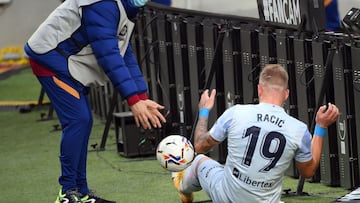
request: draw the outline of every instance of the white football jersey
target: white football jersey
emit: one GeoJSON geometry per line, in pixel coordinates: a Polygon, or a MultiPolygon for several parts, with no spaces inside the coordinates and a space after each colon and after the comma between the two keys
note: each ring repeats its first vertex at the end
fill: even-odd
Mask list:
{"type": "Polygon", "coordinates": [[[227,138],[228,154],[224,168],[224,178],[221,182],[223,194],[219,194],[219,201],[228,201],[236,203],[247,202],[280,202],[282,187],[282,180],[285,172],[294,158],[300,162],[306,162],[312,159],[311,148],[311,143],[312,137],[308,129],[306,124],[288,115],[282,107],[265,103],[253,105],[236,105],[228,109],[220,116],[211,129],[210,133],[213,138],[218,141],[223,141],[227,138]]]}

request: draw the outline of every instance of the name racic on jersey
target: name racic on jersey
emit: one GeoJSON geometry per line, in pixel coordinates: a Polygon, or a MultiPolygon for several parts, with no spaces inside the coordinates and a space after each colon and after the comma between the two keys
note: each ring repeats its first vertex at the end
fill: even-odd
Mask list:
{"type": "Polygon", "coordinates": [[[268,122],[278,126],[278,127],[282,127],[285,122],[285,121],[278,117],[274,115],[264,114],[257,114],[257,121],[260,122],[268,122]]]}

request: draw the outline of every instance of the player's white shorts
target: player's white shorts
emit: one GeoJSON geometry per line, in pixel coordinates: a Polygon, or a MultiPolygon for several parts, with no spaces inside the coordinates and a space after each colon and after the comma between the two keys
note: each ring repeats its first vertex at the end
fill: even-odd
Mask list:
{"type": "MultiPolygon", "coordinates": [[[[205,161],[200,164],[197,170],[197,178],[195,171],[197,165],[201,159],[206,157],[205,155],[201,154],[196,156],[193,162],[190,167],[186,169],[186,172],[181,185],[181,191],[185,193],[189,193],[201,190],[202,189],[204,190],[214,203],[231,203],[231,201],[226,194],[230,191],[225,191],[223,186],[223,182],[225,177],[223,165],[212,159],[211,158],[205,161]]],[[[243,201],[248,202],[245,197],[243,201]]],[[[281,200],[280,203],[284,203],[281,200]]]]}
{"type": "MultiPolygon", "coordinates": [[[[221,186],[224,176],[224,170],[223,165],[222,165],[214,160],[210,159],[203,162],[199,165],[197,173],[198,177],[198,180],[201,185],[202,188],[208,195],[212,200],[212,202],[217,203],[226,203],[230,202],[226,197],[224,190],[223,192],[223,187],[221,186]]],[[[191,171],[195,170],[195,168],[198,163],[202,158],[206,157],[207,156],[201,154],[196,156],[192,164],[189,169],[186,173],[192,173],[191,171]]],[[[192,179],[192,183],[186,185],[190,185],[195,186],[196,182],[192,179]]],[[[188,177],[188,174],[184,175],[188,177]]],[[[194,187],[193,190],[194,192],[194,187]]]]}

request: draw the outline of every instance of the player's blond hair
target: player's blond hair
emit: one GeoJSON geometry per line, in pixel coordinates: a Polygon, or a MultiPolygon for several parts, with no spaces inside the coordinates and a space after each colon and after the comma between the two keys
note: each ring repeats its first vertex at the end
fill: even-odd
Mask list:
{"type": "Polygon", "coordinates": [[[267,64],[262,70],[260,74],[259,83],[261,85],[277,89],[287,89],[288,87],[288,74],[284,67],[279,64],[267,64]]]}

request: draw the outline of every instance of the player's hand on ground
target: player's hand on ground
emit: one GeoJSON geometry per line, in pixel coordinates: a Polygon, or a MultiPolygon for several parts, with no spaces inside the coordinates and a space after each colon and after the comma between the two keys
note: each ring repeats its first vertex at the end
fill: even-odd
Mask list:
{"type": "Polygon", "coordinates": [[[130,108],[133,113],[136,125],[140,128],[140,124],[144,129],[150,129],[153,127],[157,128],[161,128],[162,126],[160,120],[165,123],[167,121],[166,120],[159,110],[164,108],[164,106],[160,105],[153,101],[148,99],[149,100],[142,100],[131,106],[130,108]]]}
{"type": "Polygon", "coordinates": [[[320,107],[316,115],[316,124],[324,128],[326,128],[336,121],[339,115],[339,110],[334,104],[328,103],[328,106],[324,105],[320,107]]]}
{"type": "Polygon", "coordinates": [[[209,94],[209,90],[207,89],[202,93],[199,104],[199,109],[206,108],[208,108],[210,110],[213,108],[215,100],[216,92],[216,90],[214,89],[212,90],[210,96],[209,94]]]}

